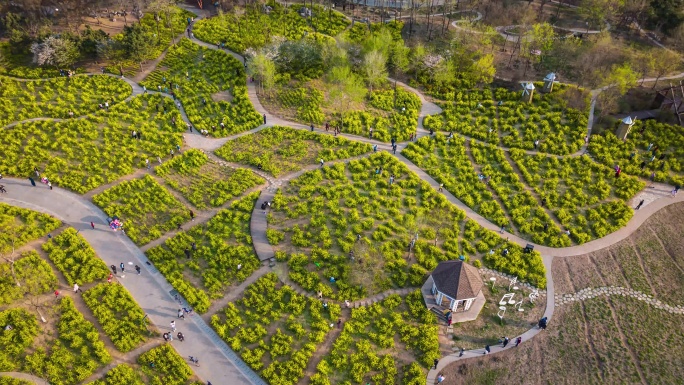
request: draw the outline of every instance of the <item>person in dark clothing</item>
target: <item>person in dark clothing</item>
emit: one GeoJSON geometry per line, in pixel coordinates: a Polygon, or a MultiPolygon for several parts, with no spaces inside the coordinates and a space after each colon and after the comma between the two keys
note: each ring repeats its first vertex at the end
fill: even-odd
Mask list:
{"type": "Polygon", "coordinates": [[[644,204],[644,200],[642,199],[635,208],[635,210],[639,210],[642,206],[644,204]]]}

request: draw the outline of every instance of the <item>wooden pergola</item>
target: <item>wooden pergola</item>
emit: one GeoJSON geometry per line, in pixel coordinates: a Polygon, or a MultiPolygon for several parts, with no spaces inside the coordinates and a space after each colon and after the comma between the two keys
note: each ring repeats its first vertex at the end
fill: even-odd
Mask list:
{"type": "Polygon", "coordinates": [[[681,80],[679,85],[674,85],[670,84],[670,87],[659,90],[651,107],[652,109],[671,110],[676,116],[680,125],[683,125],[684,105],[684,84],[681,80]]]}

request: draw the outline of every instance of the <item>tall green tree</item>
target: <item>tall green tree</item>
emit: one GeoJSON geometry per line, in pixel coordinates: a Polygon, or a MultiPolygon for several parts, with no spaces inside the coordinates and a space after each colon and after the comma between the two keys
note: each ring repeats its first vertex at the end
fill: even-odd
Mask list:
{"type": "Polygon", "coordinates": [[[496,69],[494,65],[494,56],[491,54],[484,54],[474,61],[469,72],[470,72],[471,82],[479,85],[486,84],[490,84],[493,80],[496,73],[496,69]]]}
{"type": "Polygon", "coordinates": [[[275,83],[276,67],[274,62],[263,53],[260,53],[247,60],[247,73],[255,78],[259,83],[263,91],[266,91],[270,93],[275,83]]]}
{"type": "Polygon", "coordinates": [[[110,63],[112,65],[118,68],[120,74],[123,76],[123,64],[127,57],[126,48],[122,40],[122,36],[118,35],[113,38],[100,43],[97,47],[97,54],[99,58],[110,63]]]}
{"type": "Polygon", "coordinates": [[[684,0],[651,0],[651,8],[649,14],[649,26],[652,28],[661,30],[666,33],[670,33],[684,23],[684,0]]]}
{"type": "Polygon", "coordinates": [[[141,72],[143,70],[142,63],[150,57],[153,50],[157,43],[157,36],[151,31],[146,30],[141,24],[134,24],[124,28],[123,37],[123,42],[127,54],[130,59],[139,63],[141,72]]]}
{"type": "Polygon", "coordinates": [[[372,92],[374,86],[378,86],[384,82],[387,77],[386,58],[380,51],[371,51],[365,54],[362,70],[372,92]]]}
{"type": "Polygon", "coordinates": [[[656,78],[653,87],[655,89],[660,78],[670,73],[675,71],[679,68],[682,68],[682,59],[680,55],[668,49],[656,49],[651,52],[653,57],[653,68],[656,78]]]}
{"type": "Polygon", "coordinates": [[[344,115],[348,112],[353,109],[354,105],[362,102],[366,96],[367,90],[360,77],[352,72],[349,66],[337,67],[332,68],[328,75],[328,81],[331,85],[329,92],[329,101],[331,105],[341,116],[342,126],[344,115]]]}

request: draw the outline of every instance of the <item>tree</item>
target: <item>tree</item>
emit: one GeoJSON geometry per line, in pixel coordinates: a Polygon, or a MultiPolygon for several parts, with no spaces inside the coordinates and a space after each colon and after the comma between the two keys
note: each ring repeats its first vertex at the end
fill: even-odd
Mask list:
{"type": "Polygon", "coordinates": [[[481,57],[474,61],[469,72],[472,82],[479,85],[484,84],[488,84],[492,82],[496,73],[496,69],[494,65],[494,56],[491,54],[486,54],[481,56],[481,57]]]}
{"type": "Polygon", "coordinates": [[[138,24],[132,24],[134,25],[124,27],[123,36],[123,44],[125,48],[127,56],[131,59],[139,63],[141,71],[143,71],[142,64],[146,59],[150,57],[151,51],[156,45],[157,36],[156,35],[144,29],[142,25],[138,24]]]}
{"type": "Polygon", "coordinates": [[[605,78],[604,85],[611,87],[615,87],[620,95],[624,95],[629,89],[636,85],[638,79],[638,75],[631,67],[629,63],[623,63],[625,64],[613,66],[610,73],[605,78]]]}
{"type": "Polygon", "coordinates": [[[383,83],[387,77],[386,62],[386,58],[380,51],[370,51],[364,57],[364,61],[362,69],[372,92],[374,86],[377,86],[383,83]]]}
{"type": "Polygon", "coordinates": [[[684,23],[684,0],[651,0],[650,6],[651,6],[649,21],[649,26],[652,28],[661,30],[667,34],[676,29],[684,23]]]}
{"type": "Polygon", "coordinates": [[[175,32],[173,28],[173,23],[171,19],[171,15],[172,9],[175,13],[174,7],[176,3],[176,0],[154,0],[148,7],[149,10],[154,13],[157,24],[157,36],[159,36],[159,23],[161,20],[161,15],[166,14],[166,23],[170,29],[171,37],[172,41],[175,46],[175,32]]]}
{"type": "Polygon", "coordinates": [[[674,71],[682,65],[681,57],[677,54],[673,52],[668,49],[656,49],[652,51],[653,63],[653,69],[656,75],[656,79],[654,83],[653,88],[655,88],[660,78],[665,75],[673,71],[674,71]]]}
{"type": "Polygon", "coordinates": [[[671,38],[667,40],[669,40],[670,44],[676,48],[680,53],[684,53],[684,24],[682,24],[671,32],[671,38]]]}
{"type": "Polygon", "coordinates": [[[612,0],[582,0],[579,10],[581,16],[590,21],[586,29],[589,29],[589,25],[596,26],[599,30],[603,30],[603,25],[605,20],[610,18],[614,15],[618,1],[612,0]]]}
{"type": "Polygon", "coordinates": [[[120,36],[114,38],[100,43],[97,47],[97,53],[98,57],[105,60],[110,62],[114,66],[118,68],[121,75],[123,76],[123,70],[122,66],[126,58],[126,47],[122,41],[120,36]]]}
{"type": "Polygon", "coordinates": [[[601,107],[599,121],[607,114],[615,112],[618,106],[618,102],[625,93],[637,83],[638,79],[638,75],[631,67],[629,63],[625,63],[621,65],[614,65],[609,73],[603,79],[604,90],[598,96],[598,101],[601,107]]]}
{"type": "Polygon", "coordinates": [[[387,67],[390,72],[394,76],[396,76],[397,72],[401,71],[403,72],[407,70],[409,66],[409,58],[410,49],[406,47],[403,40],[398,41],[394,41],[390,47],[388,59],[387,63],[387,67]]]}
{"type": "Polygon", "coordinates": [[[75,43],[67,39],[54,36],[50,36],[40,43],[35,43],[31,45],[31,51],[34,55],[33,62],[41,66],[46,65],[54,65],[58,68],[63,67],[68,67],[74,63],[79,57],[79,53],[78,48],[75,43]]]}
{"type": "Polygon", "coordinates": [[[262,52],[247,60],[247,73],[250,75],[255,77],[262,87],[262,91],[271,91],[275,83],[276,68],[275,63],[264,54],[262,52]]]}
{"type": "Polygon", "coordinates": [[[362,102],[366,96],[367,90],[362,81],[356,74],[355,75],[347,65],[342,67],[333,67],[328,75],[328,81],[331,85],[329,96],[329,102],[340,114],[343,128],[343,122],[344,114],[352,109],[354,105],[362,102]]]}
{"type": "Polygon", "coordinates": [[[311,39],[302,39],[298,41],[287,41],[280,45],[278,51],[278,55],[275,61],[280,72],[287,72],[301,79],[321,77],[323,70],[323,53],[319,44],[311,39]]]}

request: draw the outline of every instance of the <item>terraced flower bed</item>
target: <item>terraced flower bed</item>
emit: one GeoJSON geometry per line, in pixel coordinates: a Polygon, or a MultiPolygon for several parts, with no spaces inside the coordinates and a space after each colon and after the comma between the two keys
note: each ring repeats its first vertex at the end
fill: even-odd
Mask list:
{"type": "Polygon", "coordinates": [[[246,135],[227,142],[224,146],[217,150],[216,154],[228,161],[258,167],[264,171],[276,177],[316,164],[321,160],[329,161],[357,156],[371,151],[371,145],[328,135],[324,135],[282,126],[273,126],[250,135],[246,135]]]}
{"type": "Polygon", "coordinates": [[[435,268],[438,262],[458,258],[462,255],[467,259],[483,257],[484,264],[518,276],[541,287],[545,287],[544,269],[539,254],[523,254],[520,248],[507,243],[491,231],[485,230],[472,221],[463,221],[465,214],[449,203],[443,195],[434,190],[388,153],[380,153],[346,164],[340,163],[304,173],[279,191],[274,198],[267,235],[278,251],[276,257],[289,263],[289,278],[310,292],[322,291],[326,296],[340,300],[361,298],[396,287],[415,286],[421,285],[427,272],[435,268]],[[501,253],[505,247],[510,251],[506,258],[501,253]]]}
{"type": "Polygon", "coordinates": [[[570,236],[577,244],[605,236],[626,225],[633,214],[633,210],[628,204],[629,200],[645,187],[644,183],[628,175],[615,176],[615,170],[594,162],[587,156],[558,158],[545,156],[541,154],[532,156],[520,151],[511,151],[511,157],[516,163],[526,181],[546,203],[564,227],[570,230],[570,236]]]}
{"type": "Polygon", "coordinates": [[[223,297],[227,287],[235,282],[245,280],[261,265],[254,251],[250,234],[250,218],[259,192],[253,192],[233,202],[229,209],[221,210],[208,223],[193,227],[165,241],[163,245],[157,246],[145,252],[148,257],[172,285],[198,313],[205,313],[213,300],[223,297]]]}
{"type": "Polygon", "coordinates": [[[288,8],[276,2],[267,2],[271,9],[268,14],[252,8],[242,11],[241,15],[226,13],[212,18],[199,20],[193,28],[196,38],[211,44],[224,43],[226,47],[235,52],[243,53],[247,48],[260,48],[267,44],[273,36],[282,36],[291,40],[298,40],[308,33],[316,32],[336,37],[350,22],[340,13],[331,9],[326,11],[318,5],[314,5],[311,19],[297,14],[303,4],[291,4],[288,8]]]}
{"type": "Polygon", "coordinates": [[[76,117],[98,111],[99,105],[107,102],[112,105],[121,101],[128,97],[132,92],[131,86],[122,80],[107,75],[97,75],[93,76],[75,76],[69,79],[65,77],[47,80],[19,81],[0,76],[0,82],[3,86],[0,90],[0,127],[10,123],[39,117],[70,118],[70,111],[76,117]]]}
{"type": "Polygon", "coordinates": [[[627,137],[626,141],[619,140],[612,132],[608,131],[600,135],[592,135],[589,146],[589,150],[595,159],[606,166],[611,167],[618,165],[628,174],[648,178],[674,185],[684,185],[684,130],[681,126],[659,123],[653,120],[641,121],[637,120],[627,137]]]}
{"type": "Polygon", "coordinates": [[[34,175],[34,166],[55,185],[83,193],[144,167],[146,159],[154,160],[168,155],[169,151],[182,143],[182,132],[186,130],[179,112],[169,98],[149,94],[136,97],[127,102],[115,105],[108,110],[102,110],[86,118],[55,122],[44,121],[27,123],[4,129],[5,135],[0,136],[0,145],[5,153],[0,158],[0,174],[25,178],[34,175]],[[140,134],[141,140],[132,138],[133,130],[140,134]]]}
{"type": "Polygon", "coordinates": [[[160,237],[163,233],[176,228],[190,219],[190,211],[152,177],[148,175],[142,178],[123,182],[92,197],[94,203],[100,207],[108,216],[120,218],[123,222],[123,228],[127,236],[138,245],[143,245],[160,237]]]}
{"type": "MultiPolygon", "coordinates": [[[[482,91],[458,92],[451,96],[450,101],[444,104],[444,111],[439,115],[424,118],[424,126],[429,129],[459,133],[488,143],[529,150],[535,149],[535,141],[539,141],[537,151],[561,155],[576,153],[584,143],[584,138],[587,133],[587,118],[585,113],[565,106],[554,94],[535,94],[532,104],[521,101],[520,93],[501,89],[491,90],[487,89],[482,91]]],[[[537,83],[537,88],[543,86],[537,83]]]]}
{"type": "Polygon", "coordinates": [[[231,199],[264,182],[262,178],[250,170],[241,168],[233,169],[218,164],[210,159],[201,150],[191,149],[155,168],[156,174],[162,177],[171,188],[178,191],[192,204],[199,209],[205,209],[210,206],[219,207],[231,199]]]}
{"type": "Polygon", "coordinates": [[[171,47],[157,69],[148,75],[141,83],[149,89],[172,93],[180,100],[189,119],[197,131],[206,130],[211,136],[221,137],[255,128],[263,123],[263,118],[254,108],[249,100],[246,85],[246,77],[242,63],[227,53],[202,47],[184,37],[179,43],[171,47]],[[216,97],[217,93],[223,96],[216,97]]]}
{"type": "Polygon", "coordinates": [[[323,302],[297,294],[291,287],[280,284],[277,277],[273,272],[262,277],[246,288],[242,298],[229,304],[217,314],[212,316],[211,324],[218,334],[252,369],[256,371],[270,384],[297,384],[304,376],[304,372],[318,346],[322,344],[342,311],[338,304],[331,303],[324,307],[323,302]]]}

